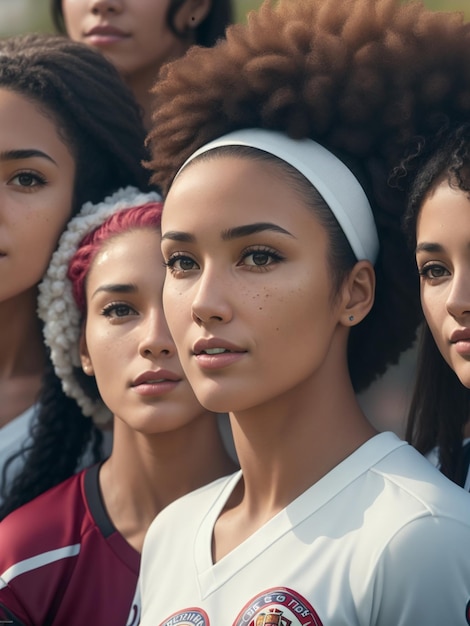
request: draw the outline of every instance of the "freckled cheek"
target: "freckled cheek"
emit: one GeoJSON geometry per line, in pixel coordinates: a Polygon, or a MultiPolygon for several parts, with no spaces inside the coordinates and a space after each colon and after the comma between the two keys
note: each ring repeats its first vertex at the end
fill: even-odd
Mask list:
{"type": "MultiPolygon", "coordinates": [[[[289,328],[293,314],[292,306],[293,307],[297,297],[297,290],[285,292],[275,288],[271,287],[262,289],[246,297],[246,301],[251,303],[255,313],[259,313],[262,321],[263,325],[269,324],[268,328],[272,331],[278,333],[289,328]]],[[[240,298],[239,305],[244,304],[240,298]]]]}

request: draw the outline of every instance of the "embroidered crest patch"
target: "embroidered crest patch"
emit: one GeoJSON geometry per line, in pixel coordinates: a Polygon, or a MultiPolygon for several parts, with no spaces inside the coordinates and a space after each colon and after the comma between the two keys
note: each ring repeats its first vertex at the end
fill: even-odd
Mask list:
{"type": "Polygon", "coordinates": [[[233,625],[234,626],[323,626],[319,617],[311,605],[299,594],[288,588],[281,587],[270,589],[260,594],[248,603],[241,611],[233,625]]]}
{"type": "Polygon", "coordinates": [[[161,626],[209,626],[209,619],[206,613],[202,609],[196,608],[189,608],[172,615],[163,622],[162,622],[161,626]]]}

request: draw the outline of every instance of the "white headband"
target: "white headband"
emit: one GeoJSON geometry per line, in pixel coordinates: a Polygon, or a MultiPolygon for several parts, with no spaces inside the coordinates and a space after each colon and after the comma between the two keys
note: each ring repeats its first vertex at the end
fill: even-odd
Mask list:
{"type": "Polygon", "coordinates": [[[362,187],[354,175],[342,161],[324,147],[310,139],[295,140],[280,132],[254,128],[234,131],[206,144],[193,153],[185,162],[178,173],[190,162],[199,155],[219,147],[240,145],[260,149],[277,157],[291,165],[308,179],[322,196],[336,218],[349,242],[357,260],[369,259],[374,264],[379,250],[379,242],[375,222],[370,204],[362,187]]]}
{"type": "Polygon", "coordinates": [[[61,381],[63,390],[66,395],[76,400],[84,415],[92,417],[95,422],[103,424],[109,421],[112,416],[109,410],[101,400],[93,401],[82,388],[76,376],[76,369],[81,367],[79,344],[81,329],[81,315],[73,297],[72,284],[67,275],[69,263],[85,235],[91,232],[106,221],[111,215],[121,210],[148,203],[161,201],[161,196],[155,192],[144,193],[133,187],[129,187],[119,190],[99,204],[85,203],[78,214],[70,220],[59,241],[58,246],[52,257],[45,275],[39,286],[38,315],[44,323],[43,333],[45,343],[50,349],[51,360],[56,374],[61,381]]]}

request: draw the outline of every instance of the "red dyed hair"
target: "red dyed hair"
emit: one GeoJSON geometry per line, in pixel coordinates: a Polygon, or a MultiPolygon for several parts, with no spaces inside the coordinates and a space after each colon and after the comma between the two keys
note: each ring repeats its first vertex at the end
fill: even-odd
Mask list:
{"type": "Polygon", "coordinates": [[[67,275],[72,284],[73,295],[76,303],[83,316],[86,312],[85,281],[94,259],[104,244],[112,238],[131,230],[150,228],[160,230],[163,205],[161,202],[150,202],[142,205],[124,209],[111,215],[107,220],[83,238],[69,264],[67,275]]]}

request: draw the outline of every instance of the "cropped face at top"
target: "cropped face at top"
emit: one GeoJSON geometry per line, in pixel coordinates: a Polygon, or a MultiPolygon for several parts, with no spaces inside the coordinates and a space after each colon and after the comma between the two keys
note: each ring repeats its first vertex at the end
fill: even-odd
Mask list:
{"type": "Polygon", "coordinates": [[[202,404],[212,411],[240,411],[280,398],[289,399],[291,393],[297,394],[303,385],[321,384],[322,372],[332,368],[331,361],[339,355],[335,347],[348,323],[341,293],[333,299],[328,260],[328,234],[277,165],[242,157],[218,155],[214,158],[194,160],[176,177],[166,199],[162,223],[162,251],[168,267],[164,290],[164,305],[168,322],[188,378],[202,404]]]}
{"type": "Polygon", "coordinates": [[[75,160],[58,132],[51,118],[43,114],[35,104],[11,90],[0,88],[0,183],[1,187],[0,212],[0,302],[14,298],[32,289],[42,278],[60,235],[71,213],[75,173],[75,160]]]}
{"type": "Polygon", "coordinates": [[[418,217],[416,237],[417,241],[416,254],[417,265],[420,274],[422,307],[431,332],[442,355],[448,364],[455,372],[463,385],[470,388],[470,201],[466,192],[449,187],[448,181],[443,181],[424,200],[418,217]]]}
{"type": "Polygon", "coordinates": [[[103,400],[114,414],[134,429],[147,434],[163,433],[183,426],[204,413],[186,380],[165,320],[162,305],[162,292],[165,270],[160,249],[160,232],[149,229],[135,229],[108,239],[92,262],[86,281],[87,313],[84,342],[82,338],[82,363],[87,374],[94,374],[103,400]]]}
{"type": "MultiPolygon", "coordinates": [[[[83,42],[99,50],[115,65],[122,75],[129,77],[138,73],[156,72],[163,63],[180,56],[186,51],[190,41],[183,37],[179,37],[171,31],[167,23],[167,15],[171,0],[62,0],[62,8],[66,29],[71,39],[83,42]]],[[[192,17],[184,5],[191,5],[187,0],[176,18],[176,24],[183,32],[190,27],[192,17]]]]}

